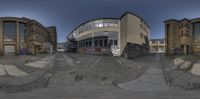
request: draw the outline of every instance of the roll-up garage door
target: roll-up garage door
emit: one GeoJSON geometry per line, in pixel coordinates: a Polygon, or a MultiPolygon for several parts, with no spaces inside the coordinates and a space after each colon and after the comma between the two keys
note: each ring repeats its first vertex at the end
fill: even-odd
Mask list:
{"type": "Polygon", "coordinates": [[[13,45],[8,45],[4,46],[4,55],[15,55],[15,46],[13,45]]]}

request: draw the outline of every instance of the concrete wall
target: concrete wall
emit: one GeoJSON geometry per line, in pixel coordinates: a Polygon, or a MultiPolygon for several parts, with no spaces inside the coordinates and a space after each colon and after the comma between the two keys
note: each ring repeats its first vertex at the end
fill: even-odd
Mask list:
{"type": "Polygon", "coordinates": [[[149,52],[148,46],[149,44],[149,40],[146,39],[149,38],[150,29],[146,26],[145,25],[143,20],[142,20],[137,16],[130,14],[126,14],[121,18],[120,27],[121,25],[120,32],[120,49],[121,55],[126,57],[127,58],[134,58],[134,57],[143,55],[149,52]],[[144,28],[141,28],[141,24],[142,26],[144,28]]]}
{"type": "Polygon", "coordinates": [[[128,15],[126,15],[121,19],[120,26],[120,55],[121,55],[127,43],[127,28],[128,30],[127,26],[128,24],[127,23],[128,19],[128,15]]]}
{"type": "Polygon", "coordinates": [[[166,43],[166,54],[172,54],[174,53],[176,49],[180,49],[181,53],[178,54],[191,54],[192,52],[192,25],[190,21],[186,19],[184,19],[180,21],[174,20],[170,20],[165,22],[165,27],[166,43]]]}
{"type": "Polygon", "coordinates": [[[179,46],[179,23],[176,21],[169,21],[171,22],[167,22],[165,25],[166,30],[165,28],[166,42],[166,48],[165,46],[166,50],[166,54],[170,54],[172,48],[180,47],[179,46]]]}

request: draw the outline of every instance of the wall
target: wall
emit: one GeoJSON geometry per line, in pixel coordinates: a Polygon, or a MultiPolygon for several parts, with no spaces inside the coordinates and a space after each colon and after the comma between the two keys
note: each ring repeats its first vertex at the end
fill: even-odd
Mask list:
{"type": "Polygon", "coordinates": [[[124,15],[121,19],[120,26],[121,26],[120,35],[120,49],[121,55],[127,58],[132,58],[146,54],[149,52],[149,35],[150,31],[147,26],[144,26],[147,31],[145,31],[141,28],[141,24],[144,25],[140,22],[143,22],[140,18],[134,15],[127,13],[129,14],[124,15]]]}

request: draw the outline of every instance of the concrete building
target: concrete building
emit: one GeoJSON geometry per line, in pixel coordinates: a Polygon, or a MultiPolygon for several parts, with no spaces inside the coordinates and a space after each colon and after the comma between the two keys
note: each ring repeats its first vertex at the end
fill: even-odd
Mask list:
{"type": "Polygon", "coordinates": [[[165,21],[165,27],[166,45],[166,54],[185,54],[183,55],[192,54],[199,54],[200,52],[200,18],[192,19],[190,20],[185,18],[181,20],[170,19],[165,21]]]}
{"type": "MultiPolygon", "coordinates": [[[[1,17],[0,20],[0,56],[7,55],[13,55],[32,54],[45,53],[49,53],[50,46],[52,45],[50,33],[46,27],[45,27],[35,20],[30,19],[26,18],[8,17],[1,17]]],[[[56,32],[55,33],[56,35],[56,32]]]]}
{"type": "Polygon", "coordinates": [[[57,51],[65,51],[65,46],[66,42],[59,42],[61,43],[57,43],[57,51]]]}
{"type": "Polygon", "coordinates": [[[79,52],[91,54],[108,54],[110,53],[115,56],[123,56],[127,58],[132,58],[134,57],[143,55],[148,53],[149,51],[149,43],[150,29],[148,24],[140,17],[132,13],[128,12],[124,13],[120,18],[100,18],[91,20],[84,23],[75,28],[67,37],[67,39],[70,45],[72,44],[69,42],[73,42],[72,45],[77,44],[77,51],[79,52]]]}
{"type": "Polygon", "coordinates": [[[149,42],[150,48],[150,52],[153,53],[165,53],[165,39],[150,39],[150,44],[149,42]]]}
{"type": "Polygon", "coordinates": [[[50,38],[50,41],[52,45],[53,51],[53,53],[55,53],[57,49],[57,34],[56,27],[54,26],[50,26],[52,27],[47,27],[48,32],[49,30],[50,36],[49,34],[50,38]]]}

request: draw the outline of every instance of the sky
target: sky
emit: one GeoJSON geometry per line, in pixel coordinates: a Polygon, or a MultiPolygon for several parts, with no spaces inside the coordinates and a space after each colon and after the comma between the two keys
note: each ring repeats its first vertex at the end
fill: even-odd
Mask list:
{"type": "Polygon", "coordinates": [[[200,17],[200,0],[0,0],[0,17],[10,16],[19,17],[25,17],[37,20],[39,22],[45,26],[56,26],[57,32],[58,42],[66,41],[66,36],[75,28],[82,23],[89,20],[97,18],[103,18],[108,17],[119,18],[123,14],[128,11],[138,15],[144,19],[150,26],[151,30],[151,34],[150,38],[164,38],[164,25],[163,21],[170,19],[179,19],[186,18],[191,19],[200,17]]]}

